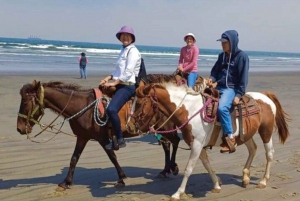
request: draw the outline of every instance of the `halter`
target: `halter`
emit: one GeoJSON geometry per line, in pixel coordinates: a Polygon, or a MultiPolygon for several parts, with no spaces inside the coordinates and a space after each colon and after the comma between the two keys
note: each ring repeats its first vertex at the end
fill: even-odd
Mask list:
{"type": "MultiPolygon", "coordinates": [[[[39,125],[42,129],[40,132],[33,137],[34,138],[40,135],[41,134],[49,128],[53,129],[54,125],[53,124],[62,113],[64,112],[68,105],[70,101],[74,91],[73,90],[66,105],[63,109],[53,121],[48,125],[42,125],[40,122],[45,113],[44,112],[45,108],[44,107],[44,88],[41,84],[40,89],[40,97],[39,99],[36,95],[36,93],[26,93],[26,96],[32,96],[32,98],[31,100],[33,105],[35,105],[36,101],[38,104],[34,109],[29,112],[27,116],[23,114],[19,113],[18,114],[19,117],[27,119],[26,120],[26,129],[27,139],[29,139],[33,142],[40,143],[42,142],[39,142],[32,140],[27,131],[28,131],[28,126],[29,126],[31,130],[31,127],[29,123],[31,121],[35,124],[39,125]],[[33,117],[34,115],[39,109],[42,114],[36,121],[33,117]]],[[[58,130],[58,131],[56,134],[61,131],[60,130],[63,125],[64,122],[63,122],[58,130]]],[[[47,142],[54,138],[55,136],[52,137],[52,138],[46,141],[47,142]]]]}
{"type": "MultiPolygon", "coordinates": [[[[156,122],[153,126],[149,126],[149,130],[150,129],[148,133],[154,133],[155,135],[159,132],[160,133],[166,134],[167,133],[171,133],[180,129],[190,122],[196,115],[200,114],[200,116],[203,120],[204,121],[208,123],[211,123],[215,121],[215,118],[211,118],[207,116],[206,111],[206,107],[213,101],[213,97],[210,96],[202,92],[201,93],[202,98],[206,98],[207,99],[202,101],[204,101],[202,108],[201,108],[196,112],[181,125],[180,126],[170,130],[166,131],[159,131],[160,128],[164,126],[165,123],[169,121],[174,114],[175,114],[182,104],[186,96],[186,94],[183,98],[180,103],[172,113],[167,119],[158,129],[154,129],[154,126],[159,122],[156,122]]],[[[152,87],[154,90],[154,94],[153,96],[149,95],[146,95],[142,98],[148,98],[151,100],[151,106],[154,112],[158,112],[158,107],[157,105],[158,103],[156,95],[155,86],[154,84],[152,87]]],[[[145,99],[143,102],[142,108],[142,112],[135,116],[132,117],[136,119],[136,121],[142,121],[142,120],[146,113],[144,112],[144,108],[147,103],[147,99],[145,99]]],[[[155,116],[154,114],[152,118],[155,116]]]]}

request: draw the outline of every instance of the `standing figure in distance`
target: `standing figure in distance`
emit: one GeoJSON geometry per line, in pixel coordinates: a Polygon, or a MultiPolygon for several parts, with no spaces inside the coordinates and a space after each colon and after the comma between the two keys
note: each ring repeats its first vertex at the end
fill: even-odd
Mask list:
{"type": "Polygon", "coordinates": [[[188,87],[187,93],[190,94],[194,95],[198,95],[200,93],[196,93],[193,89],[194,86],[198,75],[198,66],[199,48],[195,45],[196,41],[196,39],[193,33],[189,33],[185,35],[184,40],[185,41],[187,45],[181,48],[179,60],[177,70],[178,70],[184,73],[187,73],[188,75],[187,83],[188,87]]]}
{"type": "Polygon", "coordinates": [[[226,143],[221,145],[221,149],[220,152],[223,153],[229,152],[230,153],[235,152],[236,143],[235,139],[233,135],[233,131],[230,112],[232,105],[237,105],[239,102],[241,97],[245,94],[248,81],[249,63],[249,59],[246,53],[239,49],[238,46],[239,39],[238,36],[238,32],[234,30],[228,30],[222,34],[220,39],[216,40],[221,42],[222,46],[223,52],[218,55],[218,59],[212,69],[210,76],[207,80],[207,85],[210,86],[215,82],[217,82],[216,90],[217,88],[220,93],[220,98],[218,108],[218,112],[219,118],[222,128],[226,143]]]}
{"type": "Polygon", "coordinates": [[[82,52],[79,58],[78,58],[80,70],[80,79],[86,79],[87,77],[86,70],[86,66],[88,62],[88,58],[87,60],[86,56],[84,52],[82,52]]]}
{"type": "Polygon", "coordinates": [[[121,41],[122,45],[121,51],[118,57],[117,62],[116,69],[107,77],[100,81],[99,87],[106,87],[104,88],[112,87],[116,87],[116,91],[108,106],[106,111],[113,126],[114,132],[117,138],[117,145],[114,145],[112,142],[106,146],[106,149],[113,149],[113,147],[124,148],[126,145],[121,129],[121,125],[118,113],[124,104],[134,95],[136,88],[136,78],[139,74],[141,62],[141,56],[138,50],[134,44],[135,40],[134,32],[132,28],[127,26],[123,26],[119,32],[117,32],[116,37],[121,41]],[[113,80],[113,82],[109,82],[109,80],[113,80]]]}

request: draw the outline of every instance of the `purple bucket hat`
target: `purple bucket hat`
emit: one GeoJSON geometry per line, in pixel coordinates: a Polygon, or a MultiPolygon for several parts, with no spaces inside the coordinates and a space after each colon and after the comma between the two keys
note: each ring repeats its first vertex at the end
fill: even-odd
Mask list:
{"type": "Polygon", "coordinates": [[[127,33],[131,34],[133,38],[133,42],[132,43],[136,42],[135,41],[135,37],[134,32],[132,28],[128,26],[123,26],[120,30],[116,35],[116,36],[120,41],[120,35],[123,33],[127,33]]]}

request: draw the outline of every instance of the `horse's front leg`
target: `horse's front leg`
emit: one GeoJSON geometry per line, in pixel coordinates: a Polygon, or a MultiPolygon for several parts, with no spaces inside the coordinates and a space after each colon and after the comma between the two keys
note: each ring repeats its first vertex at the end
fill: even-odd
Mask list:
{"type": "Polygon", "coordinates": [[[207,153],[205,149],[202,149],[200,156],[201,157],[199,157],[203,165],[208,172],[213,182],[214,186],[213,190],[210,192],[215,193],[219,193],[221,191],[221,187],[219,186],[223,183],[222,182],[220,178],[216,176],[215,172],[213,171],[209,161],[207,153]]]}
{"type": "Polygon", "coordinates": [[[256,154],[257,148],[257,146],[253,139],[253,137],[246,142],[245,143],[246,146],[248,150],[248,158],[243,170],[243,174],[242,187],[246,188],[246,187],[250,182],[250,168],[253,160],[256,154]]]}
{"type": "Polygon", "coordinates": [[[70,164],[69,170],[66,178],[59,184],[57,185],[60,186],[56,189],[59,190],[64,190],[69,188],[73,183],[73,177],[76,165],[79,159],[81,154],[85,147],[88,141],[87,139],[84,139],[78,136],[77,139],[76,145],[71,159],[70,164]]]}
{"type": "Polygon", "coordinates": [[[105,143],[101,142],[100,144],[103,148],[111,161],[114,165],[117,171],[119,179],[118,178],[116,185],[115,183],[115,187],[121,187],[125,186],[125,182],[123,181],[126,177],[125,173],[124,172],[120,166],[117,160],[117,157],[113,150],[107,150],[105,147],[106,144],[108,144],[109,141],[107,141],[107,143],[105,143]]]}
{"type": "Polygon", "coordinates": [[[189,160],[184,173],[184,177],[182,181],[181,185],[175,194],[172,195],[172,200],[180,200],[180,197],[185,191],[186,186],[188,179],[192,172],[196,163],[198,158],[199,158],[200,154],[201,151],[203,147],[199,141],[195,139],[192,144],[191,148],[191,152],[190,155],[189,160]]]}

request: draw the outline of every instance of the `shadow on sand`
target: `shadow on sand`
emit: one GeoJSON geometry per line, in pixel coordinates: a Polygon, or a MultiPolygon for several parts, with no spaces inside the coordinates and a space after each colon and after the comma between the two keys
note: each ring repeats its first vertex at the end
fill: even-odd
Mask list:
{"type": "MultiPolygon", "coordinates": [[[[141,194],[164,195],[169,196],[176,192],[182,181],[182,175],[173,176],[173,175],[167,178],[158,178],[157,174],[162,170],[156,169],[133,167],[122,167],[128,178],[125,180],[126,186],[121,188],[114,187],[115,181],[117,177],[116,172],[114,167],[106,168],[88,169],[81,167],[77,167],[74,177],[74,187],[78,186],[77,188],[88,188],[94,198],[104,198],[111,195],[116,196],[119,194],[127,195],[141,194]]],[[[62,182],[66,175],[67,175],[68,167],[62,168],[62,173],[51,176],[23,179],[4,180],[0,179],[0,189],[7,190],[11,188],[25,188],[47,184],[53,184],[53,190],[55,190],[58,183],[62,182]]],[[[207,173],[203,173],[199,174],[192,174],[189,179],[185,193],[192,194],[194,198],[198,198],[205,197],[207,193],[209,193],[213,187],[212,181],[207,173]]],[[[241,185],[242,176],[228,174],[217,174],[222,179],[223,185],[231,184],[239,186],[241,185]]],[[[72,189],[68,189],[68,194],[72,194],[72,189]]],[[[259,178],[252,178],[253,181],[259,178]]]]}

